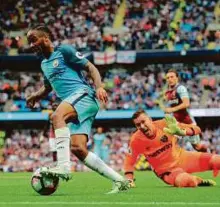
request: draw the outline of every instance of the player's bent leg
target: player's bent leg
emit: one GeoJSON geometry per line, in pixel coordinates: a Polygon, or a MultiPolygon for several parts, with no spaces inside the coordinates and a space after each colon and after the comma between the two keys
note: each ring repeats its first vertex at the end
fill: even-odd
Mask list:
{"type": "Polygon", "coordinates": [[[87,141],[87,135],[83,134],[75,134],[71,136],[71,151],[89,168],[100,174],[100,175],[105,177],[113,181],[114,183],[112,191],[109,192],[109,194],[117,193],[128,189],[129,187],[129,182],[123,177],[118,173],[104,163],[98,156],[91,152],[88,152],[86,145],[87,141]]]}
{"type": "Polygon", "coordinates": [[[198,187],[196,186],[201,187],[211,187],[216,185],[216,182],[214,180],[208,179],[204,179],[197,176],[194,176],[187,173],[183,173],[181,174],[180,174],[176,177],[175,184],[176,187],[198,187]]]}
{"type": "Polygon", "coordinates": [[[213,170],[213,175],[216,176],[218,175],[218,172],[220,168],[220,156],[218,155],[207,153],[189,152],[187,152],[187,158],[185,161],[189,163],[189,162],[194,164],[189,166],[191,167],[187,167],[187,163],[185,163],[185,167],[182,168],[187,169],[186,171],[190,173],[199,172],[201,172],[213,170]]]}
{"type": "Polygon", "coordinates": [[[175,187],[195,187],[199,184],[202,179],[198,177],[192,175],[186,172],[185,172],[183,168],[175,168],[167,172],[166,172],[158,176],[164,181],[164,182],[175,187]]]}
{"type": "Polygon", "coordinates": [[[75,155],[76,155],[77,158],[82,161],[87,157],[88,153],[87,146],[86,147],[87,141],[87,135],[85,134],[73,134],[75,135],[71,135],[71,152],[75,155]]]}
{"type": "Polygon", "coordinates": [[[176,168],[171,171],[172,172],[163,173],[164,176],[160,178],[162,178],[164,182],[175,187],[182,187],[180,188],[187,187],[191,187],[210,186],[214,186],[216,185],[215,181],[214,181],[210,179],[204,179],[197,176],[192,175],[184,171],[184,169],[180,168],[176,168]]]}
{"type": "Polygon", "coordinates": [[[69,142],[70,142],[67,136],[68,134],[68,129],[67,127],[65,128],[59,129],[55,132],[58,133],[63,132],[62,139],[62,141],[56,140],[57,142],[58,147],[57,148],[57,166],[53,167],[45,167],[41,168],[41,172],[39,172],[43,175],[49,175],[57,177],[59,177],[62,179],[67,181],[71,179],[72,178],[71,174],[70,165],[70,161],[69,142]],[[65,139],[67,140],[64,140],[65,139]]]}
{"type": "Polygon", "coordinates": [[[73,106],[69,103],[63,101],[57,108],[55,112],[51,115],[51,117],[53,124],[55,130],[61,128],[66,127],[66,120],[72,118],[72,119],[76,119],[77,117],[77,113],[73,106]]]}
{"type": "Polygon", "coordinates": [[[75,110],[69,103],[63,102],[58,106],[58,107],[53,115],[51,116],[54,128],[55,128],[55,135],[57,154],[57,165],[56,167],[48,168],[50,167],[45,167],[41,169],[41,174],[44,174],[53,176],[57,176],[67,181],[71,179],[70,168],[70,133],[69,129],[66,125],[65,119],[70,118],[76,118],[77,114],[75,110]]]}

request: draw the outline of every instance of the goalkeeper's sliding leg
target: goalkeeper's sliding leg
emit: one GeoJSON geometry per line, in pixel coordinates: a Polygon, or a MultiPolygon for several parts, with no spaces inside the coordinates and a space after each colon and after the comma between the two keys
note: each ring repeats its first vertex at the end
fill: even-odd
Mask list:
{"type": "Polygon", "coordinates": [[[177,187],[191,187],[210,186],[214,186],[216,185],[215,181],[214,181],[210,179],[204,179],[200,177],[192,175],[191,173],[209,171],[213,171],[214,176],[218,176],[218,171],[220,168],[220,156],[218,155],[208,153],[194,152],[190,152],[184,151],[182,155],[181,154],[181,159],[178,166],[170,171],[166,172],[161,175],[159,175],[163,180],[165,182],[170,185],[177,187]]]}

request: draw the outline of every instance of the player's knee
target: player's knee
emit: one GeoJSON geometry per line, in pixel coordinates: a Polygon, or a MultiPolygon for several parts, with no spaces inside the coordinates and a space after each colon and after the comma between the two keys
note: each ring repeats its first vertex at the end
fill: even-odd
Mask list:
{"type": "Polygon", "coordinates": [[[55,124],[61,120],[63,120],[63,115],[60,113],[55,112],[51,115],[51,119],[53,123],[54,124],[55,124]]]}
{"type": "Polygon", "coordinates": [[[194,178],[195,177],[187,173],[182,173],[180,174],[176,177],[174,185],[176,186],[174,187],[196,187],[197,185],[197,180],[194,178]]]}
{"type": "Polygon", "coordinates": [[[78,159],[83,160],[84,160],[84,159],[87,154],[87,150],[84,146],[75,144],[72,144],[71,147],[71,152],[75,155],[76,155],[78,159]]]}

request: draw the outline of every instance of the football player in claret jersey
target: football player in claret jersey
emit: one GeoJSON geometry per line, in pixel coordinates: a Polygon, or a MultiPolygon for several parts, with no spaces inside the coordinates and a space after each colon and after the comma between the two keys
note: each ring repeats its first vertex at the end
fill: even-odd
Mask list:
{"type": "Polygon", "coordinates": [[[114,181],[114,187],[110,193],[116,193],[120,191],[128,189],[128,183],[126,179],[109,167],[97,156],[93,153],[87,151],[87,142],[94,119],[99,109],[99,101],[106,103],[108,97],[101,81],[101,78],[97,68],[80,53],[75,50],[71,45],[61,45],[55,49],[52,43],[50,30],[44,25],[39,25],[29,30],[27,34],[27,38],[31,48],[36,52],[40,54],[44,57],[41,66],[45,79],[44,85],[36,92],[29,97],[27,97],[27,105],[34,108],[35,102],[39,100],[46,95],[53,89],[61,102],[51,117],[55,131],[55,136],[57,151],[57,167],[45,167],[41,168],[41,174],[48,174],[54,176],[58,176],[66,180],[70,180],[70,138],[71,140],[71,150],[86,166],[104,176],[114,181]],[[94,84],[95,89],[86,81],[82,73],[83,69],[87,70],[88,74],[92,79],[94,84]]]}
{"type": "Polygon", "coordinates": [[[167,184],[177,187],[186,187],[209,186],[215,185],[214,180],[204,179],[190,174],[196,172],[201,172],[210,170],[214,170],[215,176],[220,168],[220,156],[208,153],[200,152],[195,152],[186,151],[177,144],[177,139],[175,135],[182,136],[192,136],[202,133],[199,127],[195,125],[178,123],[175,118],[169,115],[166,115],[165,119],[154,121],[146,114],[144,110],[138,110],[132,117],[137,130],[131,137],[129,145],[129,151],[125,157],[124,166],[124,171],[125,175],[130,182],[131,187],[135,187],[134,176],[134,166],[139,155],[143,154],[153,169],[155,174],[167,184]]]}
{"type": "MultiPolygon", "coordinates": [[[[169,106],[170,107],[162,107],[165,113],[172,113],[176,120],[182,123],[189,124],[196,124],[195,120],[194,119],[190,114],[189,110],[190,104],[190,100],[188,92],[186,87],[183,85],[179,83],[179,79],[178,74],[175,70],[171,69],[166,73],[166,80],[168,85],[168,89],[165,93],[165,97],[164,97],[169,106]]],[[[207,152],[207,147],[203,144],[200,143],[200,137],[201,136],[197,135],[189,137],[185,137],[184,140],[185,142],[189,141],[192,145],[194,149],[198,151],[207,152]]]]}

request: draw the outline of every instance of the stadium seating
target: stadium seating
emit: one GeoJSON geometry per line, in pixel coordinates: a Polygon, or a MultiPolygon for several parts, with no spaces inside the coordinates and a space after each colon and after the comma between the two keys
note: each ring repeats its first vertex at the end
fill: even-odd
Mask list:
{"type": "MultiPolygon", "coordinates": [[[[0,164],[0,170],[7,172],[28,171],[32,171],[36,169],[41,166],[45,165],[52,164],[52,156],[49,151],[49,147],[48,138],[42,139],[42,130],[13,130],[10,135],[6,138],[3,153],[3,160],[0,164]]],[[[119,171],[122,169],[123,161],[125,154],[127,151],[128,142],[132,132],[134,131],[134,128],[111,128],[105,132],[107,137],[111,140],[109,155],[110,157],[110,166],[119,171]]],[[[206,128],[203,132],[203,140],[202,142],[206,144],[211,151],[211,152],[219,154],[220,152],[220,127],[216,128],[206,128]]],[[[77,171],[84,171],[88,169],[79,162],[76,157],[72,155],[71,159],[72,161],[72,170],[77,171]]],[[[90,148],[93,149],[93,133],[90,138],[90,148]]],[[[190,145],[185,143],[185,148],[189,149],[190,145]]]]}
{"type": "Polygon", "coordinates": [[[22,52],[22,48],[26,47],[27,42],[24,37],[28,28],[36,24],[43,23],[48,24],[54,39],[54,46],[63,43],[68,43],[74,45],[79,51],[102,51],[107,49],[128,50],[161,49],[178,50],[194,48],[198,49],[205,48],[211,49],[215,48],[219,48],[220,39],[218,33],[213,25],[219,22],[219,5],[217,0],[204,1],[198,0],[192,2],[182,1],[168,1],[160,0],[138,1],[126,0],[122,1],[118,0],[111,1],[107,0],[98,0],[80,1],[74,4],[67,1],[63,1],[51,3],[48,1],[41,0],[33,3],[29,0],[22,0],[9,4],[4,4],[1,6],[0,19],[1,30],[0,37],[0,54],[15,54],[18,52],[22,52]]]}
{"type": "MultiPolygon", "coordinates": [[[[101,107],[108,110],[117,109],[122,110],[144,108],[145,109],[153,109],[158,108],[158,99],[160,99],[163,94],[162,93],[165,89],[165,71],[171,67],[175,67],[180,72],[180,76],[183,84],[189,88],[189,92],[191,96],[191,108],[220,108],[220,88],[219,84],[220,78],[216,73],[220,69],[216,66],[208,64],[200,64],[188,65],[176,64],[174,65],[147,65],[146,67],[138,69],[138,68],[134,71],[127,68],[115,68],[108,70],[103,73],[105,85],[109,95],[109,100],[107,105],[101,107]]],[[[41,74],[32,72],[27,73],[27,72],[14,73],[6,70],[2,75],[2,79],[0,81],[0,111],[10,112],[11,111],[30,111],[30,109],[26,107],[25,97],[31,93],[39,89],[43,82],[43,78],[41,74]]],[[[56,100],[56,94],[52,93],[44,100],[43,100],[36,105],[35,111],[41,111],[45,109],[52,109],[52,102],[56,100]]]]}

